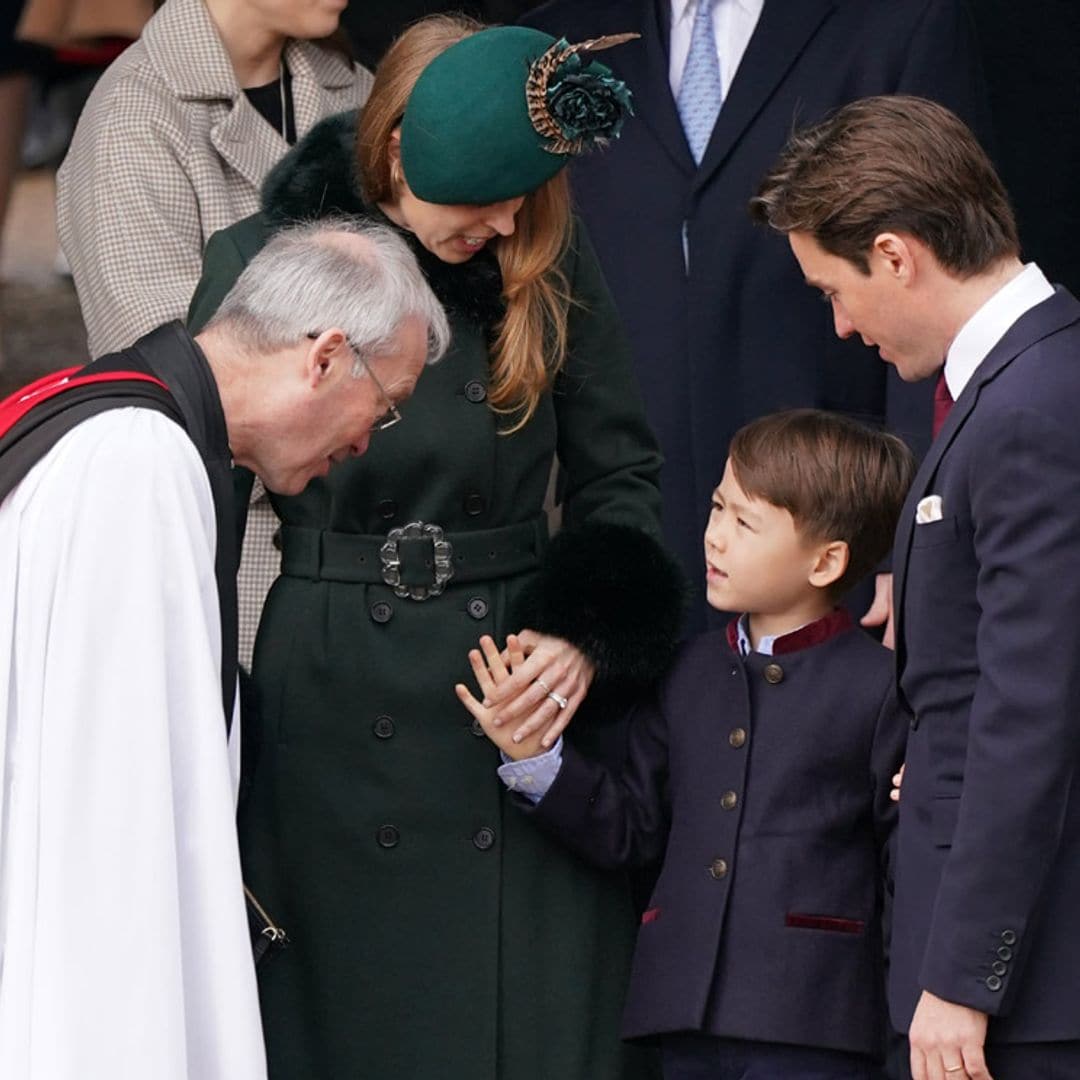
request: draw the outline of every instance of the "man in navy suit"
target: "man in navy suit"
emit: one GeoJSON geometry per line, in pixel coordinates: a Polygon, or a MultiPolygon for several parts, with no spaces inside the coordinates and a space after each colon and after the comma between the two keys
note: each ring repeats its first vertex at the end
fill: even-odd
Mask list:
{"type": "MultiPolygon", "coordinates": [[[[525,22],[574,41],[628,30],[642,36],[612,52],[610,62],[633,89],[636,118],[606,152],[575,163],[570,170],[576,205],[589,231],[631,341],[650,422],[663,448],[664,535],[694,583],[701,581],[701,537],[712,491],[734,432],[749,420],[781,408],[805,406],[834,410],[874,423],[885,422],[921,456],[929,442],[930,400],[926,387],[907,387],[879,365],[861,364],[859,342],[839,342],[828,332],[781,239],[752,226],[745,205],[794,128],[815,121],[846,102],[871,94],[912,93],[942,101],[982,131],[985,110],[972,29],[962,0],[554,0],[526,16],[525,22]]],[[[688,629],[704,630],[709,609],[698,586],[688,629]]],[[[708,622],[721,628],[726,620],[714,611],[708,622]]],[[[853,602],[865,608],[870,592],[853,602]]]]}
{"type": "Polygon", "coordinates": [[[915,1080],[1025,1080],[1080,1073],[1080,674],[1080,302],[1048,284],[1036,264],[1022,265],[1014,220],[1003,186],[969,129],[942,107],[917,98],[875,98],[855,103],[791,140],[754,201],[755,215],[786,235],[808,283],[825,294],[839,337],[857,334],[907,381],[939,376],[935,407],[940,429],[920,469],[898,526],[894,551],[899,690],[913,714],[901,808],[889,997],[893,1024],[909,1034],[915,1080]]]}

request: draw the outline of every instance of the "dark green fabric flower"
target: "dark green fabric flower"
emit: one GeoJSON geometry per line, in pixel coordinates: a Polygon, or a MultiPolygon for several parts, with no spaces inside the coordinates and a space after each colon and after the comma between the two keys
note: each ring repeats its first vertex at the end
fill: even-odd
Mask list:
{"type": "Polygon", "coordinates": [[[630,92],[624,83],[614,77],[610,69],[595,60],[583,66],[580,54],[574,54],[561,66],[548,86],[547,99],[550,112],[565,138],[572,140],[583,138],[589,141],[619,137],[626,115],[633,115],[630,92]]]}

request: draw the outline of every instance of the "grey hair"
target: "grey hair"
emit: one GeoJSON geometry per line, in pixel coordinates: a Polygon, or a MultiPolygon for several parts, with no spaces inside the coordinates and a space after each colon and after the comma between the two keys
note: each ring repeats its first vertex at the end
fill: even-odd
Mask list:
{"type": "Polygon", "coordinates": [[[269,352],[294,345],[305,337],[335,327],[342,329],[359,356],[353,367],[353,376],[365,375],[365,361],[392,351],[402,322],[414,316],[427,325],[427,363],[434,363],[447,351],[451,332],[444,312],[405,242],[387,227],[342,215],[282,229],[250,260],[205,329],[225,327],[241,347],[256,352],[269,352]],[[342,234],[363,238],[371,247],[367,251],[344,241],[342,234]]]}

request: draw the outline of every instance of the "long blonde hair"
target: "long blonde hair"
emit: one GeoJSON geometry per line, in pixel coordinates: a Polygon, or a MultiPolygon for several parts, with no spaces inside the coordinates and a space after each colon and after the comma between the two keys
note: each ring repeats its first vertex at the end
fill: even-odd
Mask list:
{"type": "MultiPolygon", "coordinates": [[[[540,399],[566,359],[569,287],[559,265],[569,243],[571,222],[569,189],[564,169],[527,196],[516,217],[514,234],[493,241],[501,272],[506,313],[498,327],[493,349],[488,401],[496,412],[515,417],[509,432],[518,430],[534,415],[540,399]]],[[[416,22],[397,38],[378,66],[370,97],[361,111],[357,133],[358,170],[364,197],[371,204],[396,201],[397,191],[390,149],[393,133],[401,121],[411,91],[426,65],[450,46],[485,28],[481,23],[462,15],[433,15],[416,22]]]]}

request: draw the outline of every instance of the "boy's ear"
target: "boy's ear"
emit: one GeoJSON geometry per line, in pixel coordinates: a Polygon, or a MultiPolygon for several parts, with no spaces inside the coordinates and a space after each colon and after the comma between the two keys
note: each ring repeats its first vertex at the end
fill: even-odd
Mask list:
{"type": "Polygon", "coordinates": [[[848,568],[850,557],[849,547],[846,541],[835,540],[825,543],[818,547],[816,559],[812,566],[808,579],[809,583],[815,587],[823,589],[829,588],[842,577],[848,568]]]}

